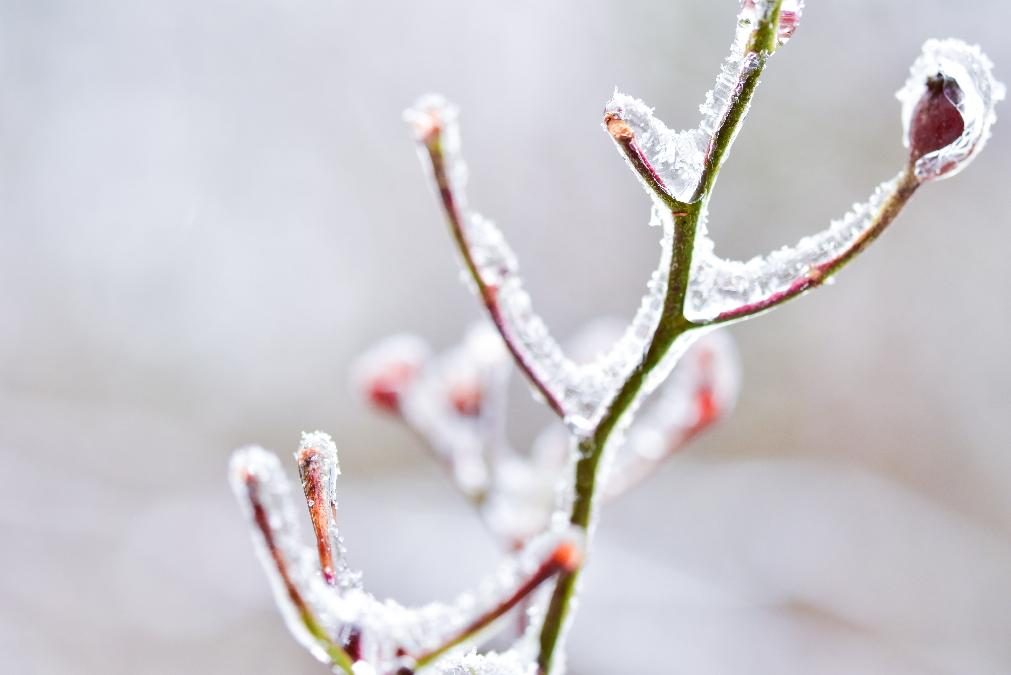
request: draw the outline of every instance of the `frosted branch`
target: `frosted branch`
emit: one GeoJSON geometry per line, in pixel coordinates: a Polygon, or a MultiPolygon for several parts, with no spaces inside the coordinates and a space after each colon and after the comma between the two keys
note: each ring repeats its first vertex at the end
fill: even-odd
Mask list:
{"type": "Polygon", "coordinates": [[[933,121],[916,115],[930,79],[936,77],[949,80],[953,85],[944,95],[958,99],[950,101],[961,120],[961,132],[951,141],[915,159],[915,174],[921,181],[951,177],[965,168],[980,152],[991,135],[991,129],[996,120],[995,105],[1007,95],[1005,86],[994,79],[992,61],[977,47],[955,39],[929,40],[923,45],[922,53],[912,66],[909,79],[897,95],[901,103],[905,146],[909,147],[915,124],[928,125],[933,121]]]}
{"type": "Polygon", "coordinates": [[[757,257],[745,262],[726,260],[715,255],[713,242],[705,235],[703,223],[696,243],[687,313],[690,320],[702,323],[720,323],[743,319],[768,310],[823,284],[838,270],[873,242],[895,218],[919,185],[908,170],[898,176],[878,186],[867,202],[854,205],[848,214],[819,233],[802,238],[796,245],[779,249],[764,257],[757,257]]]}
{"type": "Polygon", "coordinates": [[[707,237],[704,218],[700,220],[696,239],[687,316],[699,323],[736,321],[773,308],[820,285],[859,254],[885,230],[923,182],[956,174],[973,160],[987,140],[996,117],[994,107],[1005,95],[1004,86],[993,79],[991,62],[978,49],[955,40],[929,40],[913,66],[910,78],[898,95],[901,103],[906,145],[912,152],[909,165],[896,177],[879,185],[867,201],[853,206],[850,212],[821,232],[801,239],[797,244],[745,262],[725,260],[715,255],[713,242],[707,237]],[[942,96],[958,100],[941,100],[941,105],[931,102],[942,96]]]}
{"type": "Polygon", "coordinates": [[[672,132],[641,100],[616,92],[605,108],[604,127],[652,199],[651,224],[660,229],[661,258],[630,325],[608,336],[605,347],[584,361],[572,360],[534,310],[503,232],[467,205],[456,109],[441,98],[428,96],[407,112],[422,159],[434,183],[469,280],[494,325],[472,329],[463,344],[436,358],[418,337],[396,336],[365,355],[354,370],[357,387],[371,405],[401,420],[425,442],[505,545],[518,551],[485,586],[450,603],[411,608],[370,596],[348,564],[337,524],[338,451],[326,434],[306,434],[295,457],[316,541],[315,550],[301,541],[291,492],[276,457],[256,447],[234,453],[231,482],[252,526],[254,541],[289,629],[317,658],[350,675],[408,673],[428,665],[446,674],[555,675],[563,665],[561,653],[584,555],[602,497],[615,496],[642,479],[733,406],[737,391],[736,359],[725,337],[712,333],[715,327],[764,312],[824,283],[880,236],[922,184],[956,174],[977,156],[988,138],[1005,88],[993,79],[991,62],[976,48],[954,40],[928,40],[899,96],[908,157],[905,167],[844,217],[793,245],[744,262],[719,258],[705,226],[716,179],[748,111],[768,58],[796,32],[803,0],[742,0],[733,46],[702,106],[699,126],[672,132]],[[535,392],[564,422],[541,435],[529,455],[514,451],[504,433],[509,360],[526,376],[535,392]],[[503,655],[467,652],[501,623],[503,616],[529,604],[531,623],[522,640],[503,655]],[[550,598],[536,590],[555,579],[550,598]]]}
{"type": "Polygon", "coordinates": [[[543,320],[533,311],[530,299],[522,284],[515,256],[500,230],[492,222],[467,208],[465,187],[468,170],[460,153],[460,139],[456,108],[440,97],[426,96],[404,115],[412,126],[423,163],[430,171],[464,264],[480,298],[521,370],[549,407],[564,419],[567,413],[564,405],[565,373],[571,366],[555,340],[551,337],[543,320]]]}
{"type": "Polygon", "coordinates": [[[379,601],[361,587],[359,576],[347,571],[336,521],[335,481],[339,473],[336,450],[328,436],[319,432],[305,435],[296,457],[304,482],[303,487],[317,539],[318,560],[314,560],[311,549],[302,542],[290,486],[275,455],[256,447],[236,451],[231,464],[232,484],[254,531],[254,542],[288,626],[297,639],[319,659],[347,673],[360,672],[359,663],[372,667],[374,672],[396,672],[403,667],[412,670],[435,662],[443,655],[481,640],[499,619],[531,595],[548,579],[579,564],[582,554],[581,536],[567,531],[553,531],[531,541],[520,553],[505,562],[493,577],[475,592],[463,594],[450,604],[432,604],[410,609],[390,600],[379,601]]]}
{"type": "Polygon", "coordinates": [[[344,549],[337,526],[336,484],[340,471],[336,447],[328,436],[318,433],[303,434],[301,445],[295,456],[315,536],[321,571],[327,584],[352,587],[360,584],[359,576],[349,570],[344,559],[344,549]]]}
{"type": "Polygon", "coordinates": [[[661,259],[648,284],[635,316],[622,337],[592,363],[579,364],[569,359],[537,314],[518,274],[515,259],[501,232],[492,222],[468,209],[464,189],[467,170],[459,151],[459,133],[455,108],[440,98],[429,96],[421,100],[406,116],[413,126],[423,160],[431,172],[466,267],[484,304],[518,366],[549,406],[579,434],[591,429],[630,372],[639,364],[643,352],[659,322],[667,289],[674,225],[670,212],[658,206],[652,210],[651,225],[661,228],[661,259]]]}
{"type": "Polygon", "coordinates": [[[655,116],[653,109],[638,99],[616,91],[605,107],[605,127],[646,189],[675,213],[683,212],[688,204],[696,202],[706,194],[748,111],[753,92],[768,55],[792,36],[798,25],[803,7],[802,0],[775,2],[746,0],[738,16],[738,28],[729,54],[722,64],[713,89],[706,94],[705,101],[700,107],[701,121],[695,129],[680,131],[671,130],[655,116]],[[770,31],[772,20],[778,21],[778,31],[770,31]]]}
{"type": "Polygon", "coordinates": [[[353,662],[322,618],[324,609],[318,606],[318,592],[314,587],[311,557],[300,541],[288,486],[276,456],[258,447],[249,447],[234,452],[231,463],[232,487],[253,528],[255,548],[270,581],[275,600],[291,633],[313,656],[350,674],[353,662]]]}
{"type": "Polygon", "coordinates": [[[668,129],[665,124],[654,116],[653,109],[634,97],[616,91],[605,107],[604,126],[647,191],[673,212],[682,212],[694,192],[700,177],[704,157],[702,135],[694,132],[680,132],[668,129]]]}
{"type": "Polygon", "coordinates": [[[498,333],[485,322],[471,327],[462,343],[443,354],[433,357],[419,337],[401,335],[386,338],[358,359],[353,369],[353,387],[374,408],[394,415],[419,437],[432,454],[446,469],[461,492],[476,505],[483,503],[497,456],[513,453],[505,438],[506,397],[511,362],[498,333]],[[376,396],[375,391],[387,392],[395,389],[394,405],[384,396],[376,396]]]}
{"type": "Polygon", "coordinates": [[[718,330],[703,337],[689,349],[661,388],[643,408],[626,434],[625,443],[616,450],[607,471],[603,495],[605,499],[613,499],[626,492],[651,475],[672,456],[682,450],[699,435],[727,416],[735,405],[740,385],[740,374],[737,356],[733,341],[727,333],[718,330]]]}
{"type": "MultiPolygon", "coordinates": [[[[455,486],[476,506],[486,526],[507,551],[515,549],[547,529],[557,503],[557,487],[570,467],[571,440],[563,427],[552,423],[539,435],[529,452],[519,452],[504,437],[509,358],[496,332],[484,322],[470,327],[462,343],[437,356],[430,356],[417,338],[400,335],[385,339],[356,361],[354,383],[361,396],[378,410],[391,413],[419,436],[449,473],[455,486]],[[412,372],[412,376],[399,380],[393,411],[387,398],[372,395],[377,387],[387,392],[391,373],[412,372]],[[425,359],[417,360],[411,355],[425,353],[425,359]]],[[[732,339],[720,331],[701,338],[675,366],[674,371],[627,432],[627,442],[616,448],[605,496],[615,497],[658,469],[665,460],[730,411],[736,398],[738,375],[732,339]]],[[[594,321],[565,346],[575,357],[592,361],[596,355],[621,338],[624,322],[615,319],[594,321]]]]}

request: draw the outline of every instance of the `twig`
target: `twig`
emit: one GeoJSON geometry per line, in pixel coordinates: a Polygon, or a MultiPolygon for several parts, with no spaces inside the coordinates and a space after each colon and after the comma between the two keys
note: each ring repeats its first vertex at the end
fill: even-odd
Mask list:
{"type": "Polygon", "coordinates": [[[327,655],[333,665],[348,675],[352,675],[352,660],[345,650],[329,636],[293,581],[290,574],[288,562],[275,540],[268,511],[260,498],[260,479],[253,473],[245,470],[240,477],[246,488],[246,494],[254,523],[261,536],[287,593],[289,599],[296,610],[300,620],[310,635],[319,645],[327,655]]]}
{"type": "Polygon", "coordinates": [[[579,548],[572,542],[564,542],[556,547],[546,559],[515,592],[498,605],[477,618],[444,644],[416,658],[416,667],[420,668],[433,662],[450,650],[471,639],[522,602],[543,583],[557,574],[575,569],[581,562],[582,554],[579,548]]]}
{"type": "MultiPolygon", "coordinates": [[[[676,341],[698,326],[686,319],[684,311],[697,226],[720,168],[750,103],[766,60],[762,57],[745,73],[738,97],[733,98],[714,136],[703,172],[691,204],[675,217],[676,235],[662,317],[639,365],[626,380],[613,399],[591,435],[582,439],[579,445],[580,457],[576,465],[575,496],[569,520],[575,526],[588,530],[595,506],[597,481],[601,458],[614,429],[639,396],[647,375],[660,364],[676,341]]],[[[550,673],[568,616],[579,573],[578,568],[559,577],[542,626],[538,659],[538,671],[544,675],[550,673]]],[[[770,9],[759,21],[748,48],[770,52],[775,49],[781,0],[775,0],[770,9]]],[[[651,178],[639,171],[648,184],[656,184],[651,178]]]]}
{"type": "Polygon", "coordinates": [[[705,324],[714,325],[731,323],[760,314],[791,300],[823,284],[851,261],[873,242],[891,224],[921,184],[915,173],[914,167],[911,163],[905,169],[868,226],[843,252],[830,260],[815,266],[796,279],[784,290],[773,294],[756,302],[723,312],[705,324]]]}
{"type": "Polygon", "coordinates": [[[634,132],[625,120],[616,111],[605,114],[604,123],[608,132],[627,160],[632,169],[638,174],[650,189],[668,208],[675,215],[684,215],[688,205],[676,199],[672,193],[639,145],[634,132]]]}
{"type": "Polygon", "coordinates": [[[460,212],[457,198],[447,173],[443,145],[443,129],[441,119],[432,119],[424,137],[420,139],[426,149],[442,206],[450,226],[453,237],[468,272],[477,287],[478,293],[492,321],[517,365],[551,410],[563,419],[567,414],[560,399],[537,373],[514,339],[504,318],[497,298],[498,287],[485,279],[476,262],[463,225],[463,217],[460,212]]]}

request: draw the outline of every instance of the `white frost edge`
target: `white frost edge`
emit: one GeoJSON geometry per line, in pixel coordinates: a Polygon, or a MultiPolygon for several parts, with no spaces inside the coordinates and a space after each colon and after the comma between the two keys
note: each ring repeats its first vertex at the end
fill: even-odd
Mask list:
{"type": "Polygon", "coordinates": [[[970,45],[958,39],[929,39],[923,45],[921,54],[912,65],[907,83],[895,94],[901,103],[905,146],[909,146],[911,124],[914,110],[925,91],[925,83],[928,77],[941,73],[954,79],[963,93],[963,98],[958,106],[965,123],[963,133],[952,143],[919,159],[915,168],[917,176],[922,179],[937,179],[951,177],[963,170],[980,152],[991,135],[991,129],[996,120],[995,105],[1006,97],[1006,87],[993,77],[993,62],[984,54],[978,45],[970,45]]]}
{"type": "Polygon", "coordinates": [[[560,542],[568,542],[583,548],[583,534],[569,528],[554,530],[532,540],[518,554],[508,557],[491,576],[481,583],[476,591],[461,594],[451,604],[434,603],[408,608],[392,600],[380,601],[363,589],[330,587],[322,578],[314,549],[303,540],[292,488],[276,455],[259,447],[251,446],[234,451],[230,463],[230,482],[251,527],[255,548],[270,582],[275,600],[290,631],[299,643],[323,663],[330,662],[326,652],[304,626],[253,517],[245,479],[248,474],[254,476],[259,486],[259,493],[275,543],[288,562],[290,579],[327,632],[336,639],[344,627],[357,626],[369,642],[365,649],[371,662],[381,672],[391,671],[398,662],[397,649],[403,648],[412,653],[421,653],[439,646],[515,591],[541,564],[560,542]]]}

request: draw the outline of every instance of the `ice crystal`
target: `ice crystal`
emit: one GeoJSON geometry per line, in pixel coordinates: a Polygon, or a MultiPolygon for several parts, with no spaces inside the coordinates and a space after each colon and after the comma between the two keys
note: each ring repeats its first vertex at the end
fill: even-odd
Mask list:
{"type": "MultiPolygon", "coordinates": [[[[344,581],[332,582],[326,575],[328,554],[333,556],[338,569],[346,570],[342,545],[334,521],[317,541],[322,553],[317,559],[303,540],[290,485],[276,456],[256,446],[235,451],[231,465],[231,478],[234,491],[251,524],[255,545],[289,629],[299,642],[324,663],[334,663],[334,654],[347,650],[349,662],[361,662],[379,673],[395,672],[455,644],[458,635],[473,639],[500,617],[500,610],[511,607],[553,574],[579,563],[583,538],[575,531],[549,531],[528,541],[519,553],[509,558],[473,592],[463,593],[454,602],[407,608],[391,600],[379,601],[363,589],[354,574],[344,581]],[[337,550],[323,555],[322,548],[333,545],[337,550]]],[[[336,478],[339,474],[336,449],[328,435],[317,432],[305,435],[296,457],[301,467],[310,514],[322,496],[326,508],[336,509],[336,478]],[[322,491],[310,485],[319,471],[322,491]]],[[[368,671],[363,665],[356,672],[368,671]]]]}
{"type": "MultiPolygon", "coordinates": [[[[781,3],[777,30],[778,45],[782,46],[793,36],[802,14],[804,6],[803,0],[785,0],[781,3]]],[[[742,0],[741,11],[738,18],[740,29],[746,36],[750,36],[751,29],[761,18],[770,14],[773,9],[773,3],[769,0],[742,0]]]]}
{"type": "Polygon", "coordinates": [[[916,174],[923,180],[951,177],[965,168],[983,148],[990,135],[992,126],[996,120],[995,105],[1006,96],[1005,86],[995,80],[992,72],[993,64],[979,48],[955,39],[931,40],[924,43],[922,53],[912,66],[909,79],[897,95],[902,105],[902,117],[905,134],[905,145],[909,147],[915,108],[925,92],[929,78],[939,76],[952,79],[960,94],[959,100],[951,102],[962,115],[963,131],[954,142],[916,159],[916,174]]]}
{"type": "MultiPolygon", "coordinates": [[[[755,25],[759,19],[770,11],[771,3],[752,0],[744,0],[738,19],[738,29],[730,53],[722,63],[714,88],[706,94],[704,103],[700,105],[701,121],[696,129],[681,131],[671,130],[653,114],[653,109],[637,98],[616,91],[605,107],[606,114],[616,116],[629,125],[643,154],[672,196],[679,201],[686,202],[693,200],[704,165],[716,132],[720,129],[728,111],[739,99],[745,77],[756,69],[764,56],[749,49],[755,25]]],[[[779,43],[783,44],[792,36],[798,25],[803,7],[803,1],[784,2],[780,15],[779,43]]]]}
{"type": "MultiPolygon", "coordinates": [[[[546,530],[558,505],[559,484],[564,482],[572,461],[572,442],[563,425],[549,424],[526,453],[511,446],[505,435],[510,361],[498,335],[488,323],[473,324],[461,344],[428,359],[399,392],[401,420],[421,437],[450,473],[457,487],[477,504],[486,525],[508,550],[546,530]],[[456,399],[461,388],[476,405],[460,406],[456,399]]],[[[732,409],[736,397],[739,375],[732,339],[720,330],[702,337],[676,364],[674,372],[630,429],[628,443],[614,445],[616,455],[606,490],[607,496],[617,496],[656,469],[659,464],[732,409]]],[[[566,352],[589,363],[619,340],[626,330],[624,321],[602,320],[592,323],[567,343],[566,352]]],[[[421,340],[403,335],[384,340],[361,357],[354,371],[384,371],[386,364],[397,363],[407,357],[391,347],[398,344],[416,351],[421,340]]],[[[371,381],[358,375],[352,383],[367,390],[371,381]]],[[[371,406],[388,413],[386,406],[366,395],[371,406]]]]}
{"type": "Polygon", "coordinates": [[[417,373],[429,358],[429,346],[420,338],[413,335],[401,334],[388,337],[359,358],[352,367],[351,372],[355,390],[363,395],[369,402],[390,413],[397,414],[400,410],[402,393],[411,383],[417,373]]]}
{"type": "MultiPolygon", "coordinates": [[[[700,220],[693,259],[687,318],[702,322],[723,319],[775,304],[778,299],[821,280],[824,269],[848,251],[867,234],[902,179],[900,175],[878,186],[866,202],[854,204],[850,211],[821,232],[803,238],[793,246],[783,247],[764,256],[757,256],[745,262],[722,259],[716,255],[714,244],[706,233],[704,213],[700,220]]],[[[907,145],[913,109],[925,90],[926,77],[941,72],[955,79],[965,94],[959,105],[965,121],[965,130],[952,144],[918,159],[915,173],[921,180],[952,175],[966,166],[983,147],[995,119],[994,104],[1004,97],[1004,87],[993,79],[991,62],[977,49],[955,40],[930,40],[925,44],[923,54],[913,66],[911,79],[898,95],[902,103],[907,145]]]]}
{"type": "Polygon", "coordinates": [[[626,434],[625,443],[616,449],[605,480],[605,496],[612,497],[618,496],[654,472],[658,464],[685,447],[695,436],[732,411],[740,388],[740,373],[736,350],[732,339],[724,330],[708,334],[693,345],[679,361],[670,376],[639,412],[626,434]]]}
{"type": "Polygon", "coordinates": [[[451,661],[442,667],[440,671],[440,675],[534,675],[536,668],[532,662],[523,660],[514,652],[510,651],[502,654],[493,652],[482,654],[472,652],[451,661]]]}
{"type": "Polygon", "coordinates": [[[785,246],[764,256],[757,256],[745,262],[723,259],[716,255],[713,242],[707,235],[702,221],[695,246],[687,310],[688,317],[695,321],[710,321],[732,316],[734,312],[760,306],[817,278],[820,267],[832,261],[852,246],[869,228],[901,178],[897,177],[878,185],[867,202],[854,204],[845,216],[832,222],[829,227],[816,234],[804,237],[792,246],[785,246]]]}
{"type": "MultiPolygon", "coordinates": [[[[654,110],[638,99],[616,90],[605,106],[605,114],[616,116],[629,125],[637,140],[639,147],[672,195],[680,201],[688,201],[697,187],[703,164],[704,156],[711,134],[702,129],[690,131],[678,131],[669,129],[663,122],[654,116],[654,110]]],[[[715,126],[718,113],[714,98],[712,120],[705,122],[715,126]]],[[[721,92],[720,98],[732,96],[732,92],[721,92]]]]}
{"type": "Polygon", "coordinates": [[[534,375],[560,402],[567,415],[566,421],[577,434],[590,429],[621,382],[640,361],[646,344],[659,322],[666,288],[673,234],[673,223],[670,213],[660,208],[653,208],[651,224],[661,229],[661,259],[648,284],[636,315],[623,336],[598,358],[589,363],[579,364],[568,358],[542,318],[535,311],[530,297],[523,285],[513,253],[501,230],[490,220],[467,207],[466,186],[467,169],[460,151],[460,139],[456,108],[440,97],[427,95],[405,114],[405,119],[412,125],[421,155],[426,158],[433,128],[440,131],[439,149],[453,196],[453,208],[459,210],[462,233],[471,252],[478,277],[491,291],[495,309],[502,323],[501,328],[534,375]]]}

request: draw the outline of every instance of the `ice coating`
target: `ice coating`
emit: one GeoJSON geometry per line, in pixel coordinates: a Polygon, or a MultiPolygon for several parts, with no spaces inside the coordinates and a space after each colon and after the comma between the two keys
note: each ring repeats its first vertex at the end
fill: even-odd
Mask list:
{"type": "Polygon", "coordinates": [[[560,470],[566,463],[565,457],[541,458],[535,453],[528,455],[513,448],[505,437],[509,375],[513,366],[499,334],[488,322],[482,321],[471,326],[460,344],[427,359],[400,393],[400,419],[422,439],[438,461],[446,467],[456,487],[478,507],[488,527],[508,550],[545,530],[553,503],[553,489],[560,470]]]}
{"type": "Polygon", "coordinates": [[[355,368],[356,386],[372,406],[407,424],[424,439],[508,550],[519,550],[477,592],[462,594],[455,602],[411,608],[373,598],[348,569],[337,525],[336,479],[340,472],[336,448],[326,433],[304,434],[296,457],[319,555],[299,540],[296,510],[280,465],[272,455],[255,447],[236,452],[232,469],[233,486],[251,521],[255,542],[289,626],[301,643],[338,671],[353,675],[409,673],[425,667],[449,675],[533,675],[539,662],[550,673],[564,672],[564,641],[578,589],[559,583],[549,605],[539,587],[544,581],[580,568],[586,539],[593,534],[600,497],[614,497],[638,481],[734,406],[740,377],[732,343],[715,326],[762,312],[823,282],[884,229],[921,182],[957,173],[979,152],[989,135],[994,103],[1004,97],[1004,87],[992,79],[992,65],[977,49],[952,40],[928,42],[899,98],[914,166],[879,186],[869,199],[821,232],[767,255],[744,262],[720,259],[706,231],[707,205],[714,181],[748,107],[757,76],[770,54],[793,37],[803,9],[803,0],[742,0],[734,44],[702,106],[699,126],[686,131],[670,130],[642,101],[616,91],[606,108],[605,127],[652,198],[651,225],[660,228],[661,257],[631,324],[612,332],[588,355],[558,344],[534,308],[520,277],[516,257],[498,226],[467,206],[457,109],[439,97],[427,96],[406,114],[463,256],[465,280],[486,306],[492,323],[473,327],[462,344],[435,358],[416,336],[395,336],[364,356],[355,368]],[[510,360],[530,379],[535,391],[563,420],[540,434],[531,453],[516,452],[504,435],[510,360]],[[506,653],[480,655],[471,651],[502,617],[529,599],[527,631],[506,653]],[[667,298],[675,316],[661,316],[667,298]],[[669,286],[672,271],[680,285],[669,286]]]}
{"type": "Polygon", "coordinates": [[[442,675],[534,675],[536,671],[536,664],[531,661],[522,659],[513,651],[502,653],[491,652],[484,654],[479,654],[472,652],[451,661],[442,667],[438,672],[442,675]]]}
{"type": "Polygon", "coordinates": [[[616,90],[605,106],[605,115],[614,116],[628,124],[634,134],[638,146],[672,196],[680,201],[689,201],[699,181],[705,153],[711,133],[707,134],[703,130],[679,131],[670,129],[659,119],[654,116],[654,110],[641,100],[616,90]]]}
{"type": "Polygon", "coordinates": [[[299,449],[296,453],[296,460],[311,452],[317,454],[319,463],[323,465],[327,475],[326,489],[328,498],[336,499],[336,479],[341,473],[339,463],[339,457],[336,445],[330,435],[321,431],[303,432],[300,439],[299,449]]]}
{"type": "MultiPolygon", "coordinates": [[[[333,651],[343,649],[352,633],[357,637],[353,660],[365,663],[353,672],[393,672],[445,647],[463,633],[471,645],[517,602],[554,574],[578,564],[582,556],[582,535],[572,531],[550,531],[530,541],[522,550],[502,563],[497,571],[473,592],[462,594],[449,604],[434,603],[410,609],[390,600],[379,601],[358,585],[329,585],[320,575],[320,564],[302,538],[291,488],[276,455],[256,446],[236,450],[230,464],[231,484],[252,528],[253,540],[289,630],[320,661],[334,664],[333,651]]],[[[326,435],[318,433],[307,435],[297,456],[300,462],[308,456],[325,465],[328,478],[335,476],[336,450],[326,435]]]]}
{"type": "MultiPolygon", "coordinates": [[[[695,129],[680,131],[670,129],[654,115],[653,109],[637,98],[616,91],[604,108],[607,118],[615,117],[626,123],[634,134],[637,146],[671,196],[681,202],[693,201],[706,159],[716,134],[732,106],[738,101],[745,79],[759,66],[766,55],[751,51],[750,44],[759,20],[771,10],[772,3],[759,0],[744,0],[738,18],[738,28],[729,54],[722,63],[713,89],[709,91],[700,107],[701,121],[695,129]]],[[[804,3],[799,0],[787,0],[782,3],[779,27],[779,45],[784,44],[793,34],[799,23],[804,3]]]]}
{"type": "Polygon", "coordinates": [[[778,40],[778,45],[782,46],[792,38],[799,24],[804,8],[804,0],[784,0],[781,6],[779,21],[778,40]]]}
{"type": "Polygon", "coordinates": [[[743,79],[760,65],[760,55],[749,50],[749,44],[760,19],[770,11],[772,3],[767,0],[744,0],[741,4],[734,41],[731,46],[730,53],[723,61],[713,89],[707,93],[704,102],[699,108],[702,118],[696,132],[707,146],[722,123],[728,111],[739,97],[743,79]]]}
{"type": "Polygon", "coordinates": [[[399,334],[385,338],[359,357],[351,366],[351,381],[354,391],[369,404],[388,413],[399,414],[403,391],[410,386],[418,372],[429,359],[430,351],[428,345],[420,337],[409,334],[399,334]]]}
{"type": "Polygon", "coordinates": [[[605,482],[605,497],[614,499],[655,471],[662,462],[683,448],[697,435],[729,413],[735,405],[740,387],[740,368],[734,340],[724,331],[713,331],[697,341],[678,362],[670,376],[651,399],[646,402],[627,431],[624,445],[615,451],[605,482]]]}
{"type": "Polygon", "coordinates": [[[299,450],[294,454],[317,543],[321,571],[326,582],[331,585],[338,585],[345,588],[358,587],[361,583],[361,574],[350,570],[345,559],[346,552],[337,524],[337,479],[341,472],[336,445],[328,434],[318,431],[302,434],[299,450]]]}
{"type": "MultiPolygon", "coordinates": [[[[529,451],[516,450],[505,438],[508,375],[512,365],[498,333],[485,321],[470,326],[462,342],[441,354],[430,356],[402,393],[401,420],[424,440],[438,460],[448,468],[456,486],[476,504],[486,526],[507,550],[546,531],[559,504],[559,484],[564,492],[569,489],[568,474],[572,465],[572,440],[563,425],[551,424],[539,434],[529,451]],[[480,403],[473,414],[454,405],[453,391],[465,382],[465,389],[478,391],[480,403]]],[[[672,358],[669,363],[676,363],[673,376],[660,384],[660,392],[630,426],[627,444],[615,443],[615,485],[606,491],[613,496],[652,471],[667,458],[655,451],[659,438],[673,453],[715,419],[700,421],[697,409],[700,383],[709,386],[710,403],[723,413],[732,408],[738,377],[732,341],[720,331],[702,338],[682,359],[672,358]],[[704,353],[712,355],[704,369],[697,358],[704,353]]],[[[592,362],[622,338],[627,329],[625,321],[613,318],[594,321],[565,343],[565,351],[581,361],[592,362]]]]}
{"type": "Polygon", "coordinates": [[[818,268],[836,259],[856,243],[873,224],[882,207],[901,179],[901,175],[879,185],[866,202],[854,204],[848,213],[820,232],[800,239],[795,245],[780,248],[764,256],[757,256],[745,262],[723,259],[718,257],[701,221],[695,247],[686,314],[690,320],[702,322],[728,319],[736,312],[744,312],[792,291],[819,274],[818,268]]]}
{"type": "Polygon", "coordinates": [[[403,401],[404,421],[427,441],[436,456],[450,471],[458,487],[471,499],[480,501],[487,494],[490,478],[489,457],[509,450],[504,435],[504,399],[511,363],[499,336],[491,326],[484,322],[471,326],[462,344],[431,360],[420,372],[413,386],[406,391],[403,401]]]}
{"type": "MultiPolygon", "coordinates": [[[[780,6],[780,12],[777,35],[779,47],[784,45],[793,35],[799,23],[804,7],[804,0],[783,0],[780,6]]],[[[753,24],[773,9],[773,2],[769,0],[741,0],[741,12],[738,18],[739,26],[746,27],[753,24]]]]}
{"type": "Polygon", "coordinates": [[[461,155],[456,108],[439,97],[430,95],[423,98],[404,115],[413,128],[423,162],[430,172],[429,145],[437,132],[454,207],[459,210],[464,237],[481,281],[489,290],[490,309],[499,322],[501,332],[536,378],[561,403],[567,425],[577,433],[587,433],[628,373],[638,364],[659,320],[665,294],[673,237],[673,221],[670,212],[654,206],[650,224],[661,228],[661,259],[649,282],[636,314],[624,335],[596,360],[582,365],[569,359],[536,311],[520,277],[514,255],[503,234],[492,221],[470,210],[467,205],[465,189],[467,170],[461,155]]]}
{"type": "Polygon", "coordinates": [[[318,588],[319,568],[310,550],[303,544],[290,488],[277,456],[257,446],[250,446],[234,451],[230,464],[230,480],[241,507],[250,521],[255,549],[270,582],[275,601],[289,630],[298,642],[322,662],[329,663],[330,657],[325,647],[304,620],[306,611],[321,610],[318,588]]]}
{"type": "Polygon", "coordinates": [[[939,75],[951,78],[957,83],[962,95],[960,101],[954,102],[962,115],[964,126],[962,134],[952,143],[918,159],[915,166],[917,176],[922,180],[946,178],[955,175],[967,166],[982,149],[989,137],[996,118],[995,104],[1004,99],[1006,92],[1004,85],[994,79],[992,62],[979,48],[956,39],[931,39],[924,44],[920,55],[911,67],[910,76],[904,87],[896,93],[901,103],[905,145],[909,147],[911,127],[914,110],[925,92],[929,78],[939,75]]]}
{"type": "MultiPolygon", "coordinates": [[[[802,290],[813,279],[819,279],[823,269],[849,251],[874,225],[888,199],[902,182],[902,174],[878,186],[866,202],[855,204],[843,218],[833,221],[827,229],[802,239],[796,244],[744,262],[719,259],[705,229],[705,219],[701,218],[695,246],[687,309],[688,318],[695,321],[725,320],[773,305],[777,299],[802,290]]],[[[956,40],[929,40],[924,46],[923,53],[913,66],[911,77],[899,94],[908,145],[912,113],[926,91],[927,79],[939,73],[956,81],[963,94],[959,104],[965,124],[962,134],[952,143],[919,159],[914,168],[920,181],[948,177],[962,170],[980,151],[988,138],[996,117],[993,106],[1005,96],[1005,87],[993,79],[991,63],[979,49],[956,40]]]]}
{"type": "MultiPolygon", "coordinates": [[[[806,287],[812,279],[819,279],[823,269],[851,249],[873,226],[883,207],[901,181],[901,175],[879,185],[866,202],[854,204],[850,211],[821,232],[803,238],[793,246],[783,247],[764,256],[757,256],[747,261],[726,260],[719,257],[705,227],[705,214],[700,217],[694,251],[686,315],[690,320],[704,322],[748,315],[806,287]]],[[[980,150],[988,137],[995,118],[994,104],[1004,97],[1004,87],[992,78],[992,65],[979,49],[954,40],[929,40],[924,47],[924,53],[913,66],[911,78],[900,94],[908,144],[909,125],[913,110],[925,91],[927,78],[940,72],[956,80],[964,93],[961,103],[966,128],[956,141],[938,151],[923,156],[916,164],[916,175],[922,180],[953,175],[962,169],[980,150]]]]}

